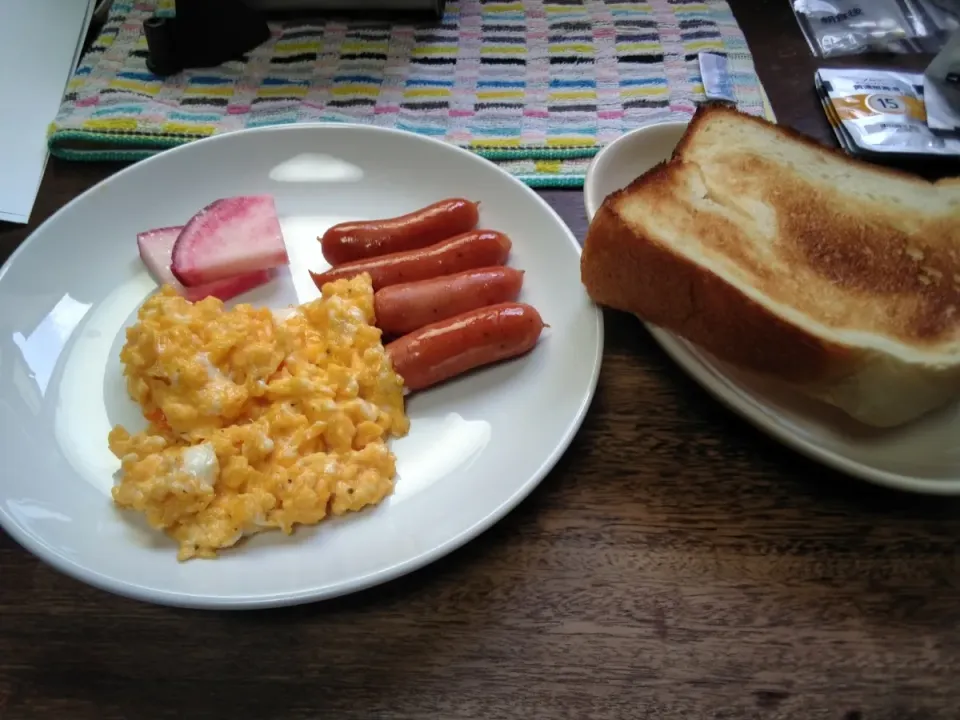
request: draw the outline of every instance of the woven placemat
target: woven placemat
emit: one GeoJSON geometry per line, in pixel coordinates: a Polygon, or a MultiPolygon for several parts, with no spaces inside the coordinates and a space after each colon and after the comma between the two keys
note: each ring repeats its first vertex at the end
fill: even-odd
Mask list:
{"type": "Polygon", "coordinates": [[[407,130],[445,140],[489,158],[531,186],[581,186],[589,160],[602,146],[647,120],[691,114],[704,96],[696,54],[703,51],[723,52],[729,60],[734,90],[741,110],[767,116],[765,98],[743,36],[725,2],[570,0],[450,0],[440,24],[424,25],[323,21],[273,23],[271,39],[244,58],[212,69],[190,70],[162,81],[147,70],[142,21],[155,12],[172,13],[172,3],[116,1],[99,36],[80,63],[48,135],[52,155],[73,160],[134,160],[192,140],[248,127],[299,122],[356,122],[407,130]]]}

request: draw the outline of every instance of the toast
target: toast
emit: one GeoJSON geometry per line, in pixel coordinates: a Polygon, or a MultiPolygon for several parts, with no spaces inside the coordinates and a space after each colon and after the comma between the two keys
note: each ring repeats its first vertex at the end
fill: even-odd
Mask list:
{"type": "Polygon", "coordinates": [[[960,394],[960,180],[932,182],[850,158],[790,130],[722,106],[703,106],[698,110],[670,160],[651,169],[627,187],[607,197],[590,224],[581,259],[581,280],[594,302],[628,312],[687,339],[723,361],[760,374],[776,377],[872,426],[890,427],[915,419],[960,394]]]}

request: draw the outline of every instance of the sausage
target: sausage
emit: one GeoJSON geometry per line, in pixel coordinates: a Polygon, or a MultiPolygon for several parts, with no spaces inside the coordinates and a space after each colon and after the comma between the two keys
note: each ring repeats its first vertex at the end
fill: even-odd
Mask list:
{"type": "Polygon", "coordinates": [[[388,344],[385,348],[396,372],[401,376],[407,389],[413,391],[424,389],[476,368],[519,356],[531,350],[536,344],[545,326],[536,308],[524,303],[502,303],[467,312],[437,323],[433,323],[388,344]]]}
{"type": "Polygon", "coordinates": [[[482,307],[515,300],[520,293],[524,274],[522,270],[501,266],[495,266],[469,270],[447,276],[390,286],[379,290],[374,296],[376,323],[387,335],[401,336],[429,324],[482,307]]]}
{"type": "Polygon", "coordinates": [[[344,278],[350,278],[364,272],[370,273],[374,290],[401,283],[419,281],[455,273],[474,268],[505,264],[512,245],[508,237],[500,232],[485,230],[474,230],[425,248],[394,253],[344,264],[322,273],[310,273],[318,289],[325,283],[344,278]]]}
{"type": "Polygon", "coordinates": [[[378,220],[340,223],[328,229],[320,239],[323,256],[334,267],[344,263],[392,253],[422,248],[474,229],[479,220],[478,203],[459,198],[444,200],[403,216],[378,220]]]}

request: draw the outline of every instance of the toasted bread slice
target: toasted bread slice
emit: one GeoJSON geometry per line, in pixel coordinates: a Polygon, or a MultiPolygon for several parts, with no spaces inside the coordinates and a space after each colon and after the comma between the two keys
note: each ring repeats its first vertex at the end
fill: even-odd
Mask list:
{"type": "Polygon", "coordinates": [[[699,109],[670,161],[650,170],[626,188],[609,196],[591,222],[581,260],[582,282],[595,302],[628,312],[686,338],[723,361],[784,380],[873,426],[892,426],[914,419],[960,394],[960,182],[949,180],[936,183],[855,160],[784,128],[728,108],[709,106],[699,109]]]}

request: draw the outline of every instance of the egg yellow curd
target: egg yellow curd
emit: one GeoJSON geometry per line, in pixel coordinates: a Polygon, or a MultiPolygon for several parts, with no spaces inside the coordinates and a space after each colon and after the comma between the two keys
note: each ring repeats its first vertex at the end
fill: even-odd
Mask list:
{"type": "Polygon", "coordinates": [[[394,372],[374,323],[374,296],[369,274],[324,285],[321,297],[294,309],[283,319],[268,309],[242,304],[228,310],[214,297],[191,304],[167,285],[143,303],[120,354],[128,391],[149,422],[145,431],[132,434],[118,425],[109,434],[109,448],[121,461],[121,477],[111,493],[117,506],[144,513],[150,525],[169,534],[179,545],[178,559],[210,558],[249,535],[275,527],[290,535],[297,524],[316,524],[329,515],[340,515],[379,503],[393,491],[397,461],[386,441],[409,431],[401,378],[394,372]]]}

